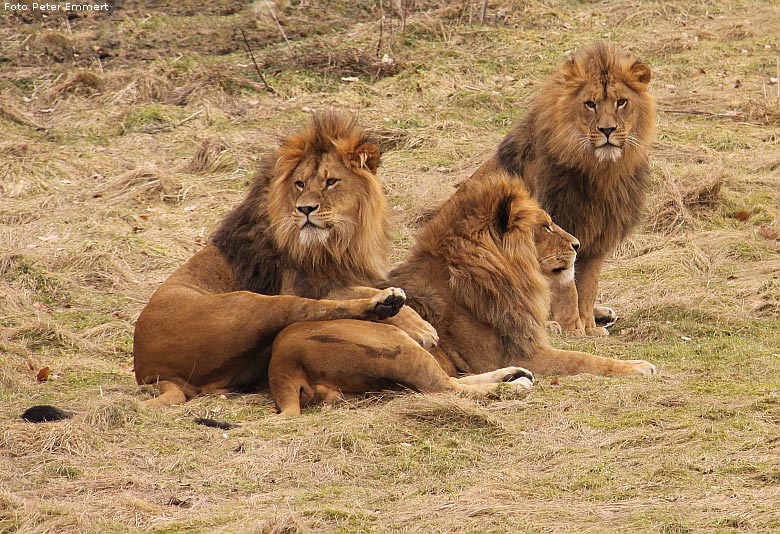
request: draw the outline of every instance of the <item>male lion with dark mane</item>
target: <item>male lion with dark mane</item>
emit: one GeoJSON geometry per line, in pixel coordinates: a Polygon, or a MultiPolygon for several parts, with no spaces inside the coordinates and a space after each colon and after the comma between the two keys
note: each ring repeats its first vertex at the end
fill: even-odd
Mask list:
{"type": "Polygon", "coordinates": [[[440,344],[430,352],[425,351],[406,334],[393,326],[348,320],[293,324],[281,332],[274,342],[268,381],[277,406],[283,415],[299,414],[302,404],[332,401],[344,396],[400,386],[424,392],[483,393],[504,381],[513,389],[526,389],[533,380],[531,373],[560,374],[630,375],[647,376],[655,374],[655,366],[643,360],[618,360],[580,352],[555,349],[548,342],[545,329],[549,308],[549,278],[572,279],[577,240],[554,224],[520,182],[499,171],[465,183],[420,231],[409,257],[389,275],[389,283],[406,288],[408,305],[433,324],[440,336],[440,344]]]}
{"type": "MultiPolygon", "coordinates": [[[[642,214],[649,178],[648,149],[654,135],[655,121],[655,103],[647,88],[652,75],[649,67],[637,60],[629,58],[612,44],[598,43],[579,50],[543,84],[539,94],[526,114],[520,118],[500,144],[495,155],[476,172],[473,179],[501,169],[523,180],[542,208],[549,213],[554,221],[579,239],[581,244],[576,263],[576,288],[569,286],[553,300],[552,315],[565,330],[577,334],[608,335],[606,328],[597,326],[594,310],[599,275],[604,260],[630,232],[638,222],[642,214]]],[[[599,322],[614,321],[616,314],[607,307],[595,307],[599,322]]]]}
{"type": "Polygon", "coordinates": [[[284,139],[279,147],[263,160],[261,169],[244,201],[225,217],[210,243],[172,274],[154,293],[136,323],[133,348],[135,372],[138,384],[156,384],[161,396],[146,402],[154,406],[176,405],[197,394],[222,392],[259,384],[266,380],[271,346],[276,335],[290,323],[348,318],[389,321],[428,348],[437,342],[436,331],[405,304],[404,292],[396,288],[372,289],[386,278],[389,239],[387,207],[376,172],[381,157],[378,149],[352,119],[332,113],[314,116],[312,125],[296,135],[284,139]]]}

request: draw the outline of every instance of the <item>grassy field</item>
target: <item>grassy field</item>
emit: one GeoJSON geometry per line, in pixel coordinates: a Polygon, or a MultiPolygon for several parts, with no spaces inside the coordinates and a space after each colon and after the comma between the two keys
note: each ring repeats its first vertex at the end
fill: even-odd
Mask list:
{"type": "Polygon", "coordinates": [[[52,13],[0,10],[0,533],[578,532],[779,532],[780,525],[780,8],[775,1],[489,1],[484,21],[478,0],[123,1],[110,13],[52,13]],[[420,213],[444,198],[485,159],[568,51],[598,39],[612,39],[653,67],[652,92],[658,100],[658,137],[652,151],[653,183],[645,224],[609,259],[599,297],[623,315],[608,339],[553,338],[554,344],[622,358],[644,358],[658,365],[661,374],[649,380],[543,376],[528,396],[473,400],[449,396],[379,395],[330,410],[312,409],[293,421],[276,418],[269,395],[206,396],[165,411],[148,411],[139,403],[151,393],[135,385],[131,352],[134,320],[155,288],[208,239],[220,218],[242,198],[257,160],[283,136],[305,124],[311,111],[335,108],[355,111],[383,142],[382,173],[395,218],[394,262],[409,249],[420,213]],[[18,419],[25,407],[48,402],[76,412],[68,421],[34,425],[18,419]],[[228,432],[194,424],[204,415],[240,425],[228,432]],[[49,368],[49,381],[35,379],[42,368],[49,368]]]}

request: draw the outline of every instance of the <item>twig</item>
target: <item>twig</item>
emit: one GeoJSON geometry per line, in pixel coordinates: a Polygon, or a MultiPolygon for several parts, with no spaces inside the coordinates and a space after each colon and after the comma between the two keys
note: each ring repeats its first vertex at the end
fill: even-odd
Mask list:
{"type": "Polygon", "coordinates": [[[384,20],[385,18],[383,6],[383,0],[379,0],[380,12],[380,29],[379,38],[377,46],[377,56],[379,56],[381,52],[382,43],[384,30],[384,20]]]}
{"type": "Polygon", "coordinates": [[[737,113],[721,114],[714,113],[696,110],[689,110],[667,109],[659,110],[664,113],[677,114],[684,114],[704,116],[719,118],[734,118],[738,116],[737,113]]]}
{"type": "Polygon", "coordinates": [[[271,86],[264,77],[262,73],[256,60],[247,38],[243,29],[240,29],[241,34],[247,51],[253,63],[257,73],[259,77],[269,92],[275,95],[277,94],[276,90],[271,86]]]}
{"type": "Polygon", "coordinates": [[[403,0],[403,17],[402,22],[403,20],[402,31],[402,37],[405,41],[405,35],[406,27],[408,12],[409,4],[407,0],[403,0]]]}
{"type": "Polygon", "coordinates": [[[485,23],[486,14],[487,12],[488,0],[483,0],[482,8],[481,13],[480,19],[481,25],[485,23]]]}
{"type": "Polygon", "coordinates": [[[295,52],[289,40],[273,10],[268,0],[265,0],[265,3],[269,11],[286,43],[288,47],[293,58],[297,57],[296,56],[295,52]]]}
{"type": "Polygon", "coordinates": [[[177,128],[188,122],[198,116],[202,113],[203,113],[204,109],[200,109],[191,115],[183,119],[174,125],[174,128],[177,128]]]}
{"type": "Polygon", "coordinates": [[[190,121],[200,115],[204,110],[202,109],[197,111],[189,116],[176,123],[172,124],[165,125],[159,126],[151,125],[153,126],[144,127],[141,131],[144,133],[158,133],[172,130],[177,128],[190,121]]]}

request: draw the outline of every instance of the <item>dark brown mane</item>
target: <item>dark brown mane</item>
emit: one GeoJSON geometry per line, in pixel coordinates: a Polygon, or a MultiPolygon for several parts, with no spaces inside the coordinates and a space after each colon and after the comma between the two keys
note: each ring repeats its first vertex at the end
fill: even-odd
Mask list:
{"type": "Polygon", "coordinates": [[[646,90],[650,70],[638,61],[628,57],[611,43],[601,42],[581,49],[545,82],[529,110],[515,125],[499,146],[496,157],[499,167],[517,177],[522,177],[543,209],[551,215],[554,221],[581,241],[580,258],[607,255],[641,219],[650,172],[648,150],[654,134],[655,108],[653,98],[646,90]],[[635,125],[636,142],[625,145],[622,157],[616,161],[601,161],[572,149],[571,123],[573,110],[582,105],[576,97],[584,80],[597,80],[606,84],[623,82],[637,94],[631,105],[639,110],[639,119],[635,125]]]}

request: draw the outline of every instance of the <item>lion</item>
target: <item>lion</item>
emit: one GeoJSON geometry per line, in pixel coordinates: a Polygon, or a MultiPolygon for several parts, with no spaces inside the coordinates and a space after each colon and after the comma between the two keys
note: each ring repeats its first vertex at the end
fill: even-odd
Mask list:
{"type": "Polygon", "coordinates": [[[346,396],[399,386],[423,392],[448,392],[482,393],[505,381],[516,390],[528,387],[535,374],[653,375],[657,368],[647,361],[613,359],[575,351],[560,350],[550,346],[546,332],[550,293],[548,276],[572,279],[578,241],[555,224],[530,195],[521,182],[500,171],[466,182],[420,230],[408,259],[390,273],[388,283],[405,288],[408,304],[437,329],[440,344],[429,352],[424,350],[406,334],[393,326],[346,320],[293,324],[281,332],[274,342],[269,372],[270,391],[282,415],[296,415],[306,403],[332,401],[346,396]]]}
{"type": "Polygon", "coordinates": [[[553,318],[558,313],[570,314],[576,308],[579,320],[561,325],[570,332],[591,335],[608,335],[608,331],[595,322],[614,322],[617,314],[607,307],[594,307],[600,271],[606,258],[638,223],[642,215],[650,173],[648,150],[654,136],[655,124],[655,106],[653,97],[647,91],[651,76],[650,68],[640,61],[629,57],[612,44],[603,42],[580,49],[544,83],[537,98],[500,143],[496,152],[471,178],[477,178],[496,169],[501,169],[522,180],[542,207],[563,228],[577,237],[581,244],[575,267],[575,285],[552,299],[553,318]]]}
{"type": "Polygon", "coordinates": [[[223,392],[255,386],[265,381],[274,337],[287,325],[300,321],[320,321],[346,318],[389,321],[429,348],[437,342],[436,331],[410,308],[404,307],[405,295],[399,288],[373,289],[386,278],[389,242],[388,211],[377,172],[381,152],[354,120],[333,112],[314,115],[311,126],[285,140],[265,159],[244,201],[226,216],[209,243],[178,269],[156,290],[140,314],[134,331],[134,370],[138,384],[155,384],[161,395],[146,402],[152,406],[176,405],[198,394],[223,392]]]}

